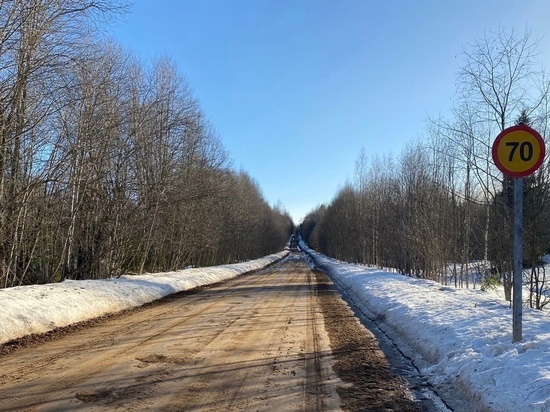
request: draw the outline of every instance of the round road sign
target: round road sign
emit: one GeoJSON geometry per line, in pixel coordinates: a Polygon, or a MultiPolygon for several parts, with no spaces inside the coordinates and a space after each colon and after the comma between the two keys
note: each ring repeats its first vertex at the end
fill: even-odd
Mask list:
{"type": "Polygon", "coordinates": [[[523,177],[531,174],[540,167],[544,159],[545,153],[545,145],[544,141],[538,132],[531,128],[525,125],[516,125],[503,130],[497,137],[494,142],[492,148],[492,157],[497,167],[506,175],[512,177],[523,177]]]}

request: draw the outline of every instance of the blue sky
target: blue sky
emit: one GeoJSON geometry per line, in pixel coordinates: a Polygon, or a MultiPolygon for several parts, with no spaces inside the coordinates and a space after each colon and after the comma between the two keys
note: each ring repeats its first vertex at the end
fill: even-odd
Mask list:
{"type": "Polygon", "coordinates": [[[484,33],[502,26],[522,32],[527,25],[535,38],[542,37],[539,50],[544,61],[550,54],[550,0],[456,0],[414,0],[134,0],[130,13],[111,30],[111,37],[145,60],[169,55],[187,79],[205,114],[217,130],[237,169],[244,169],[256,180],[269,203],[282,202],[297,224],[313,207],[330,201],[347,180],[353,179],[356,159],[363,148],[369,157],[391,153],[398,155],[406,144],[424,133],[427,117],[446,113],[453,103],[456,75],[461,59],[461,51],[484,33]]]}

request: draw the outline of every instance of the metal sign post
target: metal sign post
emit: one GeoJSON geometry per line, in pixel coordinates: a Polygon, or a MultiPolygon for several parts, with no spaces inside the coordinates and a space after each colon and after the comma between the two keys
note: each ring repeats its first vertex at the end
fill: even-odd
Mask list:
{"type": "Polygon", "coordinates": [[[512,342],[520,342],[522,339],[522,285],[523,259],[522,255],[523,241],[523,178],[514,178],[514,243],[513,247],[514,251],[513,290],[513,304],[512,325],[513,333],[512,342]]]}
{"type": "Polygon", "coordinates": [[[523,247],[523,177],[530,175],[541,166],[545,155],[545,143],[539,133],[526,125],[521,124],[503,130],[494,141],[492,148],[492,156],[496,165],[503,174],[514,178],[514,240],[513,251],[514,255],[513,262],[513,312],[512,317],[513,337],[513,343],[522,341],[522,295],[523,261],[522,251],[523,247]]]}

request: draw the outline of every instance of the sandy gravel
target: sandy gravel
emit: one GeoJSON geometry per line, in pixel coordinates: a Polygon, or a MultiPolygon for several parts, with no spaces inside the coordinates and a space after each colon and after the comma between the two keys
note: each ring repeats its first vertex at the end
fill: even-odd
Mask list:
{"type": "Polygon", "coordinates": [[[325,410],[406,411],[416,410],[402,381],[391,374],[374,338],[359,324],[324,275],[310,271],[300,254],[295,255],[265,270],[191,293],[180,294],[140,309],[5,345],[0,350],[0,411],[39,411],[321,411],[325,410]]]}

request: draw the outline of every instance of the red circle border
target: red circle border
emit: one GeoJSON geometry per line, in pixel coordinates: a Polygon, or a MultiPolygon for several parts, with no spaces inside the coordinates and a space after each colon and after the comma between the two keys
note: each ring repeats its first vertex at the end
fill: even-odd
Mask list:
{"type": "Polygon", "coordinates": [[[512,177],[524,177],[528,176],[538,169],[543,163],[546,151],[544,139],[542,137],[537,131],[526,125],[515,125],[517,126],[512,126],[501,131],[493,143],[492,152],[493,161],[499,170],[506,175],[512,177]],[[516,131],[523,131],[532,135],[539,142],[541,150],[539,158],[535,164],[530,169],[520,172],[514,172],[509,170],[502,165],[497,155],[497,149],[500,142],[507,134],[516,131]]]}

